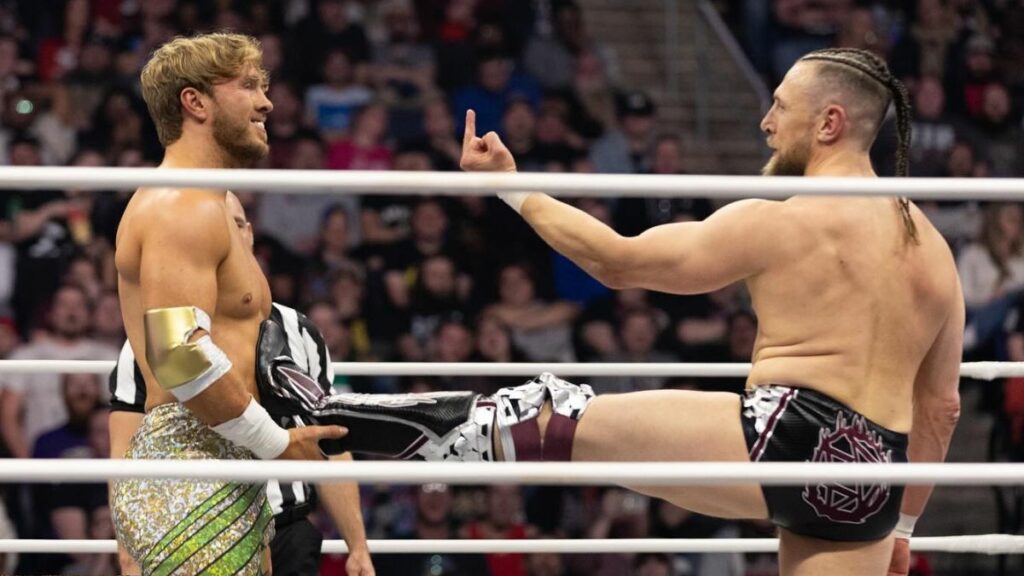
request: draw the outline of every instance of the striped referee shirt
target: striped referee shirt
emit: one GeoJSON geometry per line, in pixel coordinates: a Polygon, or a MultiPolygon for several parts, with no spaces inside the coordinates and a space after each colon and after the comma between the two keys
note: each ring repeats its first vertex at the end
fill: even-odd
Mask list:
{"type": "MultiPolygon", "coordinates": [[[[270,319],[284,327],[288,340],[286,351],[300,368],[306,370],[329,394],[334,376],[326,344],[318,328],[304,315],[289,307],[273,303],[270,319]]],[[[145,413],[146,388],[142,374],[129,343],[125,341],[115,367],[109,378],[108,384],[111,396],[111,410],[145,413]]],[[[268,500],[275,515],[310,507],[315,504],[316,495],[313,486],[303,482],[281,483],[275,480],[269,480],[267,487],[268,500]]],[[[289,428],[306,425],[300,417],[282,418],[279,423],[282,427],[289,428]]]]}

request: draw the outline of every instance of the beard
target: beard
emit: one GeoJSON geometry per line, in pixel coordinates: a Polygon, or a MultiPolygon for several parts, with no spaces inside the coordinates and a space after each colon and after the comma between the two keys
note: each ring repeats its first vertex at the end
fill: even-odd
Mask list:
{"type": "Polygon", "coordinates": [[[254,165],[269,153],[269,145],[252,135],[253,126],[251,122],[234,122],[217,113],[214,117],[212,128],[214,140],[220,148],[226,152],[235,166],[249,167],[254,165]]]}
{"type": "Polygon", "coordinates": [[[800,143],[785,151],[777,150],[762,169],[762,175],[767,176],[803,176],[806,170],[810,154],[810,147],[808,143],[800,143]]]}

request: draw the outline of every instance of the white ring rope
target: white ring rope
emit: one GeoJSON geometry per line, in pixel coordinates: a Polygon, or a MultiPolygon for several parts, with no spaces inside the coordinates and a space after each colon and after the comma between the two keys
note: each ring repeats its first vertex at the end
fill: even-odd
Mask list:
{"type": "MultiPolygon", "coordinates": [[[[591,377],[613,376],[712,377],[742,377],[749,374],[751,367],[750,363],[497,363],[465,362],[456,363],[436,362],[337,362],[332,365],[337,374],[351,376],[511,376],[534,377],[544,372],[551,372],[560,377],[586,376],[591,377]]],[[[108,375],[116,365],[113,361],[68,360],[0,360],[0,373],[86,373],[108,375]]],[[[1007,377],[1024,377],[1024,362],[970,362],[961,364],[961,376],[985,380],[1007,377]]]]}
{"type": "Polygon", "coordinates": [[[282,193],[404,194],[419,195],[435,194],[490,195],[497,191],[537,190],[555,194],[576,196],[749,198],[753,197],[782,199],[797,195],[902,195],[913,199],[952,200],[1021,200],[1024,196],[1024,179],[892,178],[799,178],[746,176],[598,174],[414,172],[390,171],[350,171],[178,169],[85,167],[2,167],[0,171],[0,189],[38,189],[123,190],[155,186],[214,188],[282,193]]]}
{"type": "MultiPolygon", "coordinates": [[[[770,553],[778,551],[778,539],[753,539],[724,538],[720,539],[578,539],[512,540],[367,540],[368,547],[373,554],[416,554],[560,553],[567,554],[633,553],[770,553]]],[[[1001,534],[935,537],[915,537],[911,539],[911,549],[921,552],[971,553],[984,554],[1011,554],[1024,552],[1024,536],[1001,534]]],[[[22,553],[107,554],[116,552],[116,540],[0,540],[0,553],[22,553]]],[[[322,553],[339,554],[348,552],[343,540],[323,541],[322,553]]]]}
{"type": "Polygon", "coordinates": [[[111,479],[138,478],[211,480],[241,482],[264,482],[270,479],[285,481],[350,481],[362,483],[418,484],[437,482],[462,485],[489,484],[597,486],[619,485],[672,486],[716,485],[721,484],[802,485],[814,483],[874,484],[878,483],[991,486],[1024,484],[1024,463],[904,463],[898,464],[787,462],[770,463],[722,462],[471,462],[460,463],[383,461],[337,462],[319,461],[155,460],[57,459],[7,459],[0,468],[0,482],[101,482],[111,479]]]}

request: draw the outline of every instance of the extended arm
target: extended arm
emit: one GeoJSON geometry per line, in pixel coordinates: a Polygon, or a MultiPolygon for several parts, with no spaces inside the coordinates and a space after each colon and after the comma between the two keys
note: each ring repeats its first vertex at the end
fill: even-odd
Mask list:
{"type": "MultiPolygon", "coordinates": [[[[516,192],[498,194],[523,216],[539,235],[553,248],[570,259],[602,283],[613,288],[635,287],[680,294],[708,292],[755,275],[771,263],[777,243],[778,203],[753,200],[737,202],[722,209],[703,222],[674,223],[653,228],[636,237],[624,237],[583,211],[540,192],[516,192]]],[[[493,132],[481,137],[475,137],[475,115],[469,110],[467,116],[461,165],[464,170],[515,172],[515,163],[510,153],[493,132]]]]}
{"type": "MultiPolygon", "coordinates": [[[[374,572],[367,544],[363,519],[360,507],[359,486],[355,483],[320,483],[318,487],[322,502],[337,526],[349,549],[349,559],[346,564],[348,576],[373,576],[374,572]]],[[[347,453],[329,457],[333,461],[352,461],[351,455],[347,453]]]]}

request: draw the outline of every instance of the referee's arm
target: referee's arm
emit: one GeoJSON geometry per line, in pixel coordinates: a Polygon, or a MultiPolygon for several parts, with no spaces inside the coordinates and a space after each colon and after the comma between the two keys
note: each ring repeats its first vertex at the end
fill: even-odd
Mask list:
{"type": "MultiPolygon", "coordinates": [[[[322,503],[334,521],[349,549],[349,555],[346,565],[347,576],[374,576],[375,572],[371,562],[360,505],[360,497],[358,484],[350,482],[344,483],[321,483],[316,486],[322,503]]],[[[333,461],[349,461],[353,458],[349,453],[328,457],[333,461]]]]}

